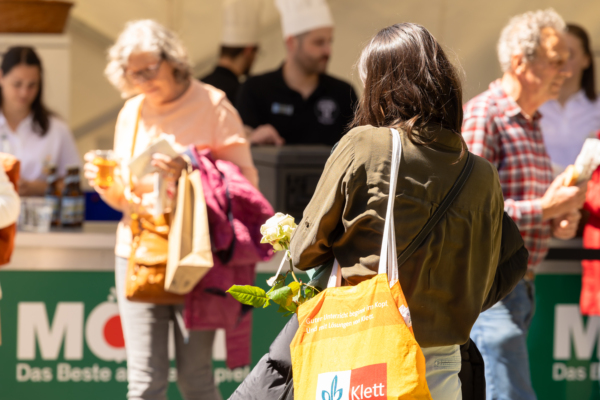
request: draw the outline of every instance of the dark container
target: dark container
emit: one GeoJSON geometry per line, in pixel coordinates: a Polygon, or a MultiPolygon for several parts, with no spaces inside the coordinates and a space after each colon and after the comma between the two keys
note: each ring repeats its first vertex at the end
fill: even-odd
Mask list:
{"type": "Polygon", "coordinates": [[[295,218],[297,223],[301,220],[303,212],[313,195],[323,171],[326,162],[331,152],[331,147],[323,145],[287,145],[282,147],[268,146],[256,146],[251,149],[254,162],[259,174],[259,188],[262,193],[272,205],[275,211],[290,214],[295,218]]]}

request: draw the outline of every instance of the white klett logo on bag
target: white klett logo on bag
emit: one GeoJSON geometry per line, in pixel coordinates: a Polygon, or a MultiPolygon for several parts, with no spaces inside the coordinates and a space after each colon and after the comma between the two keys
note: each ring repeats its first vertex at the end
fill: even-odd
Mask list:
{"type": "Polygon", "coordinates": [[[316,395],[315,400],[352,400],[375,399],[387,399],[387,363],[382,363],[363,367],[347,371],[332,372],[319,374],[318,378],[316,395]]]}

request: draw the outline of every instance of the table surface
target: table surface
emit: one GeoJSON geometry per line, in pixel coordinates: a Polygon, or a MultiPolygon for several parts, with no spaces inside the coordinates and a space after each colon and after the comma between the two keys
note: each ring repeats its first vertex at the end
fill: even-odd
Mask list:
{"type": "MultiPolygon", "coordinates": [[[[117,222],[87,222],[82,229],[57,229],[47,233],[18,232],[15,241],[15,250],[10,264],[1,268],[4,270],[34,270],[57,271],[114,271],[114,250],[116,239],[117,222]]],[[[581,274],[581,266],[579,261],[566,261],[545,261],[535,270],[539,274],[581,274]]],[[[276,272],[283,257],[283,252],[277,253],[270,261],[257,263],[257,272],[276,272]]],[[[567,241],[552,239],[550,243],[550,248],[582,248],[581,238],[567,241]]]]}
{"type": "MultiPolygon", "coordinates": [[[[1,270],[65,271],[114,271],[114,252],[116,237],[117,222],[87,222],[81,229],[55,229],[48,233],[18,232],[15,239],[15,249],[10,263],[1,270]]],[[[283,256],[282,252],[276,254],[270,261],[257,263],[257,272],[276,272],[283,256]]]]}

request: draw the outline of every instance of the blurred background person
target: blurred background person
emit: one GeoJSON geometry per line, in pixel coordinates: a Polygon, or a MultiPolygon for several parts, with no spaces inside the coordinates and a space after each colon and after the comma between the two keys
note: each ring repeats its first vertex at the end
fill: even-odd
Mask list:
{"type": "Polygon", "coordinates": [[[561,16],[551,9],[525,13],[511,18],[501,33],[497,49],[503,76],[490,84],[489,89],[466,103],[464,107],[463,136],[472,152],[489,160],[498,170],[504,197],[504,209],[517,224],[529,252],[528,273],[507,297],[480,315],[472,330],[472,337],[484,358],[487,398],[534,400],[536,396],[532,387],[526,338],[534,311],[534,270],[546,257],[551,236],[566,240],[574,237],[581,215],[579,211],[585,199],[585,187],[564,187],[562,174],[554,180],[550,159],[546,152],[539,122],[540,118],[539,107],[548,100],[558,98],[562,84],[571,75],[568,64],[569,52],[565,38],[565,24],[561,16]]]}
{"type": "Polygon", "coordinates": [[[200,79],[205,83],[209,84],[225,92],[229,101],[235,104],[240,86],[240,78],[248,76],[258,51],[258,39],[260,20],[260,0],[223,0],[223,31],[219,58],[216,68],[208,75],[200,79]]]}
{"type": "MultiPolygon", "coordinates": [[[[152,207],[152,180],[144,179],[132,188],[128,187],[129,177],[125,166],[131,157],[133,139],[137,128],[134,156],[143,152],[154,139],[165,138],[181,149],[193,144],[200,150],[209,148],[215,158],[230,161],[238,165],[247,179],[256,187],[258,179],[242,124],[236,111],[226,98],[224,93],[191,77],[191,68],[185,48],[175,34],[152,20],[142,20],[129,23],[109,52],[109,62],[105,71],[109,81],[126,96],[137,95],[126,102],[119,115],[115,131],[115,151],[122,161],[122,172],[116,183],[107,190],[94,186],[98,168],[92,164],[93,154],[86,154],[85,177],[107,203],[125,214],[117,230],[116,261],[116,288],[126,347],[130,399],[166,399],[169,373],[168,345],[169,325],[173,321],[178,385],[183,398],[209,400],[221,398],[213,382],[212,363],[212,348],[215,331],[191,331],[186,343],[183,330],[176,321],[176,315],[181,313],[184,305],[161,305],[128,301],[125,297],[125,280],[132,237],[129,200],[152,207]]],[[[154,154],[152,164],[173,182],[177,180],[187,163],[180,157],[173,159],[163,154],[154,154]]]]}
{"type": "Polygon", "coordinates": [[[597,100],[594,66],[591,42],[588,33],[580,26],[573,24],[567,24],[565,38],[569,51],[569,58],[566,64],[572,74],[563,84],[557,99],[552,99],[543,104],[539,110],[542,116],[540,123],[547,151],[552,162],[555,173],[560,173],[569,165],[574,164],[586,138],[593,137],[600,128],[600,104],[597,100]]]}
{"type": "MultiPolygon", "coordinates": [[[[589,183],[584,208],[589,214],[589,218],[584,226],[583,235],[583,247],[590,249],[600,249],[600,167],[593,174],[589,183]]],[[[580,299],[580,310],[583,315],[594,316],[600,316],[600,260],[582,260],[582,285],[580,299]]],[[[596,135],[600,140],[600,132],[596,135]]]]}
{"type": "Polygon", "coordinates": [[[250,78],[242,86],[236,103],[244,124],[248,127],[250,141],[254,144],[320,144],[333,145],[341,139],[353,117],[353,109],[357,100],[355,92],[350,84],[326,74],[327,66],[330,58],[334,24],[329,7],[325,0],[275,0],[281,16],[282,26],[286,49],[286,57],[282,66],[274,71],[250,78]]]}
{"type": "MultiPolygon", "coordinates": [[[[20,210],[20,199],[15,189],[18,184],[19,166],[19,162],[11,155],[0,153],[0,265],[4,264],[8,262],[14,249],[14,237],[16,233],[16,226],[10,227],[17,221],[20,210]]],[[[2,290],[0,286],[0,301],[2,298],[2,290]]],[[[2,342],[0,334],[0,346],[2,342]]]]}
{"type": "Polygon", "coordinates": [[[50,166],[56,166],[59,176],[64,177],[69,166],[81,166],[81,161],[74,140],[67,124],[47,109],[43,102],[43,68],[40,59],[32,47],[10,47],[3,57],[0,67],[0,145],[1,151],[12,154],[20,161],[21,166],[20,173],[19,194],[23,196],[43,196],[46,190],[46,178],[50,166]]]}
{"type": "Polygon", "coordinates": [[[20,200],[13,184],[9,179],[3,168],[0,168],[0,229],[4,228],[16,222],[20,209],[20,200]]]}

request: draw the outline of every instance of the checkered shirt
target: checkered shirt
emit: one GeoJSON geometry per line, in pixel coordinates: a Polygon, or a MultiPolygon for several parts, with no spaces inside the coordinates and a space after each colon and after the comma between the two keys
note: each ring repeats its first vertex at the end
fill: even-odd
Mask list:
{"type": "Polygon", "coordinates": [[[539,124],[540,114],[536,112],[532,119],[527,119],[522,113],[520,108],[514,100],[506,94],[498,80],[491,83],[488,90],[477,96],[464,105],[464,115],[462,134],[471,152],[487,159],[497,167],[505,201],[505,211],[513,218],[520,230],[529,253],[529,269],[536,266],[546,257],[551,231],[549,221],[542,221],[541,198],[551,183],[553,178],[551,163],[547,154],[539,124]]]}

